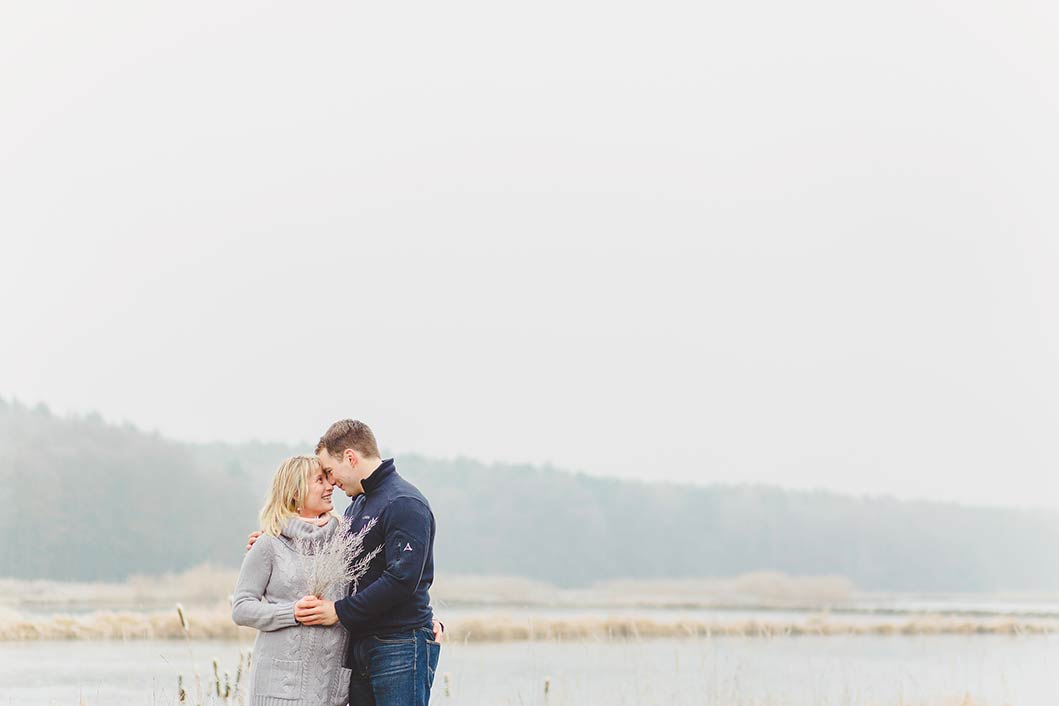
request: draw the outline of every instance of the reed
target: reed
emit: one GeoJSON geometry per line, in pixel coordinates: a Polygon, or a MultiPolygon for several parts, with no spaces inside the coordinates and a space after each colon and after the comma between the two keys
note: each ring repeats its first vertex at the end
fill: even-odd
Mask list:
{"type": "MultiPolygon", "coordinates": [[[[196,666],[197,662],[192,648],[190,622],[182,605],[177,603],[176,608],[178,620],[182,635],[186,642],[189,658],[196,687],[194,706],[233,706],[233,703],[242,706],[246,703],[239,686],[244,672],[243,665],[244,653],[240,650],[235,683],[232,683],[229,673],[225,670],[222,683],[219,659],[214,658],[211,663],[213,679],[212,692],[204,692],[201,677],[196,666]]],[[[189,695],[184,687],[183,674],[178,674],[177,687],[177,701],[181,704],[188,703],[189,695]]],[[[248,668],[250,657],[249,653],[246,658],[248,668]]]]}
{"type": "Polygon", "coordinates": [[[296,542],[301,560],[306,583],[306,594],[322,598],[336,591],[335,599],[344,595],[348,586],[350,593],[355,593],[360,579],[366,574],[370,563],[382,550],[381,545],[364,554],[364,542],[367,534],[376,524],[378,518],[374,518],[356,533],[350,533],[350,521],[343,517],[337,530],[326,539],[300,539],[296,542]]]}
{"type": "MultiPolygon", "coordinates": [[[[723,636],[768,639],[808,635],[824,636],[981,635],[1030,635],[1059,633],[1059,621],[1028,622],[1009,619],[975,620],[937,616],[881,623],[855,623],[823,618],[801,622],[735,621],[659,621],[644,617],[547,619],[515,618],[495,613],[446,621],[449,641],[500,642],[539,640],[620,640],[658,638],[705,638],[723,636]]],[[[0,611],[0,640],[95,640],[190,639],[191,624],[184,609],[184,623],[172,611],[144,613],[103,611],[78,615],[25,616],[13,611],[0,611]]],[[[195,639],[252,639],[257,631],[233,625],[228,607],[196,610],[193,623],[195,639]]]]}

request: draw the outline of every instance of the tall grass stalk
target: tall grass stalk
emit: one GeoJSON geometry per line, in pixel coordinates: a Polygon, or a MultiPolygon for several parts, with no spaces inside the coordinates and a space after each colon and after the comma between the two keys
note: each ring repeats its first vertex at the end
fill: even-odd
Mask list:
{"type": "Polygon", "coordinates": [[[187,649],[189,658],[192,664],[192,670],[195,682],[196,690],[196,702],[198,706],[202,706],[204,702],[204,696],[201,679],[197,669],[194,666],[194,655],[191,647],[190,628],[189,622],[182,605],[178,603],[176,608],[181,628],[187,649]]]}
{"type": "Polygon", "coordinates": [[[359,531],[351,534],[349,520],[344,518],[335,532],[325,539],[302,538],[295,542],[301,557],[306,583],[306,594],[322,598],[337,589],[343,591],[349,586],[352,594],[356,592],[359,580],[366,574],[370,563],[382,550],[381,545],[366,553],[364,544],[367,533],[378,523],[375,517],[359,531]]]}
{"type": "MultiPolygon", "coordinates": [[[[215,703],[230,706],[234,697],[239,705],[245,702],[240,688],[242,677],[249,669],[251,654],[246,654],[246,664],[244,668],[244,652],[240,650],[238,666],[234,684],[228,671],[224,671],[222,679],[219,661],[216,657],[211,662],[213,677],[213,686],[212,693],[208,702],[204,693],[200,676],[192,647],[190,632],[190,625],[186,612],[180,603],[176,607],[180,626],[186,645],[196,689],[194,706],[207,706],[207,703],[215,703]]],[[[188,694],[184,686],[184,674],[178,674],[177,695],[178,704],[188,703],[188,694]]]]}

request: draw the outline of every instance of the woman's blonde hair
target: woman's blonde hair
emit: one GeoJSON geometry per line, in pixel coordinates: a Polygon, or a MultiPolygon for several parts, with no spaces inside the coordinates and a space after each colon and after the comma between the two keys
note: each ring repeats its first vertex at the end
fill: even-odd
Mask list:
{"type": "Polygon", "coordinates": [[[307,501],[311,480],[321,467],[315,456],[299,455],[287,459],[282,462],[274,477],[260,516],[263,531],[273,536],[279,536],[287,519],[298,516],[298,510],[307,501]]]}

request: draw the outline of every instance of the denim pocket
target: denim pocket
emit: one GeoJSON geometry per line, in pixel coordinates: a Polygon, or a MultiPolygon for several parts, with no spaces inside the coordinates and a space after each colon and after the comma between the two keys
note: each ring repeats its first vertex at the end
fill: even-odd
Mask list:
{"type": "Polygon", "coordinates": [[[264,691],[265,696],[284,699],[296,700],[301,697],[302,667],[302,661],[296,661],[272,659],[267,669],[266,687],[264,691]]]}
{"type": "Polygon", "coordinates": [[[427,659],[427,672],[428,682],[427,686],[428,690],[432,687],[436,670],[438,665],[441,648],[441,644],[432,640],[426,641],[427,659]]]}

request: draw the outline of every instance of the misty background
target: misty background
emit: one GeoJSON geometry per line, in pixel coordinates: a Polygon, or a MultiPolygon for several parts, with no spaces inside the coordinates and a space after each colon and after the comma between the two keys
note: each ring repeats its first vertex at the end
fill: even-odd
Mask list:
{"type": "MultiPolygon", "coordinates": [[[[817,0],[796,4],[604,3],[581,0],[506,7],[483,2],[292,6],[284,3],[39,3],[6,7],[0,29],[0,191],[2,198],[0,397],[152,431],[180,443],[261,441],[303,451],[334,419],[352,416],[368,421],[390,452],[439,460],[545,466],[647,483],[752,484],[980,505],[1057,508],[1057,292],[1059,152],[1056,32],[1059,8],[1045,3],[898,2],[870,8],[817,0]]],[[[143,468],[162,490],[182,480],[143,468]]],[[[62,471],[76,478],[79,461],[71,456],[62,471]]]]}
{"type": "MultiPolygon", "coordinates": [[[[657,582],[641,591],[659,601],[659,580],[719,578],[769,573],[753,582],[758,588],[791,584],[784,576],[843,578],[799,590],[801,600],[848,598],[849,590],[964,593],[1059,592],[1059,519],[1054,511],[972,507],[881,498],[859,499],[822,491],[794,491],[762,486],[698,486],[602,479],[557,468],[482,463],[466,458],[447,460],[408,454],[397,457],[398,470],[426,493],[438,522],[435,552],[443,592],[498,590],[495,580],[480,577],[519,576],[539,582],[523,596],[545,595],[547,585],[603,591],[602,583],[626,580],[657,582]]],[[[259,525],[256,517],[278,460],[305,450],[276,444],[191,444],[105,422],[99,415],[57,417],[47,409],[0,401],[0,504],[10,509],[0,515],[0,585],[3,577],[116,582],[135,576],[180,572],[204,565],[236,567],[243,556],[245,534],[259,525]]],[[[685,603],[702,600],[718,586],[675,584],[685,603]]],[[[234,575],[213,582],[223,596],[234,575]]],[[[754,588],[744,581],[741,600],[749,600],[754,588]]],[[[348,502],[339,491],[334,501],[340,510],[348,502]]]]}
{"type": "Polygon", "coordinates": [[[229,596],[269,480],[283,457],[311,451],[329,423],[348,416],[368,421],[401,473],[424,491],[438,520],[431,601],[448,634],[434,696],[450,704],[828,704],[944,703],[1056,705],[1059,619],[1059,239],[1059,5],[1039,0],[648,2],[574,0],[295,4],[268,0],[162,2],[0,2],[0,666],[0,704],[137,704],[195,700],[228,704],[229,673],[239,695],[250,631],[232,623],[229,596]]]}

